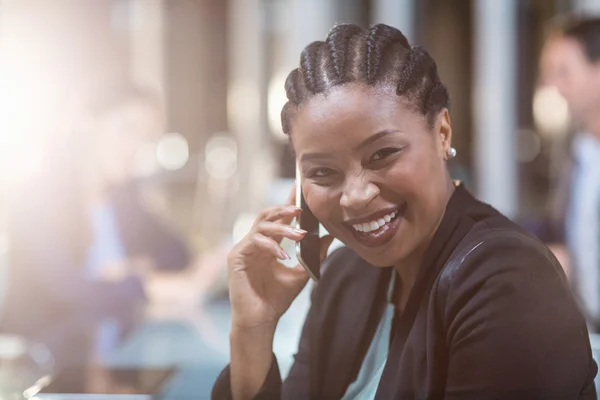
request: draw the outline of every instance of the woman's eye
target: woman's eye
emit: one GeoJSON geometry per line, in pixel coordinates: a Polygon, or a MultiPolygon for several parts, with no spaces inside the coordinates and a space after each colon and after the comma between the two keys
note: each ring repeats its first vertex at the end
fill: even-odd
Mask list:
{"type": "Polygon", "coordinates": [[[316,178],[321,178],[330,176],[334,171],[329,168],[316,168],[310,172],[310,176],[316,178]]]}
{"type": "Polygon", "coordinates": [[[372,162],[374,162],[382,160],[402,150],[398,148],[384,148],[374,153],[370,160],[372,162]]]}

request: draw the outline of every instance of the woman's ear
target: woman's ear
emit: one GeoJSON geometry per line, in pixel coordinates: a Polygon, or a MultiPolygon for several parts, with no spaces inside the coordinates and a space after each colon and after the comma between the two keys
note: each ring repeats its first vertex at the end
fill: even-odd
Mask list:
{"type": "Polygon", "coordinates": [[[440,150],[440,154],[445,160],[449,159],[448,154],[452,146],[451,144],[452,140],[452,128],[451,124],[450,115],[448,109],[444,108],[443,110],[439,112],[436,123],[436,131],[439,138],[439,144],[438,149],[440,150]]]}

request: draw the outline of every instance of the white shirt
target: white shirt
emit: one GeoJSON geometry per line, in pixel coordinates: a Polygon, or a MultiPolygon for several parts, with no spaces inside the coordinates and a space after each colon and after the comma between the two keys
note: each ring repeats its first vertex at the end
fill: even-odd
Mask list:
{"type": "Polygon", "coordinates": [[[600,140],[589,134],[581,134],[574,139],[573,150],[575,159],[566,228],[566,235],[567,245],[572,258],[576,282],[576,288],[580,297],[581,305],[588,314],[596,317],[600,316],[600,140]]]}

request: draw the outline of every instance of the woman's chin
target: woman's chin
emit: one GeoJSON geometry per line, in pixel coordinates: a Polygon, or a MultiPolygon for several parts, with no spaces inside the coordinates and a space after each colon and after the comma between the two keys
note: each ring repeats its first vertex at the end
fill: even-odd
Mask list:
{"type": "Polygon", "coordinates": [[[383,268],[393,266],[398,263],[398,258],[384,254],[374,254],[365,250],[364,248],[360,248],[361,246],[356,246],[348,245],[353,250],[363,259],[371,265],[375,267],[383,268]]]}
{"type": "Polygon", "coordinates": [[[390,258],[384,257],[361,257],[371,265],[375,267],[381,268],[393,266],[397,263],[397,260],[394,260],[390,258]]]}

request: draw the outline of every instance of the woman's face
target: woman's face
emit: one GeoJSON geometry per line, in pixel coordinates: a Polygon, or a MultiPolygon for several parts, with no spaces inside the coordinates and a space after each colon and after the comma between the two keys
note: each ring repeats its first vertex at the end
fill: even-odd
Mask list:
{"type": "Polygon", "coordinates": [[[315,96],[301,105],[291,122],[291,136],[302,176],[302,188],[307,204],[329,233],[353,249],[363,258],[373,265],[388,266],[396,265],[425,250],[443,215],[452,187],[445,161],[451,138],[451,129],[447,109],[437,116],[433,129],[428,125],[425,117],[411,107],[404,98],[396,95],[394,88],[374,87],[354,83],[333,88],[328,94],[315,96]]]}

